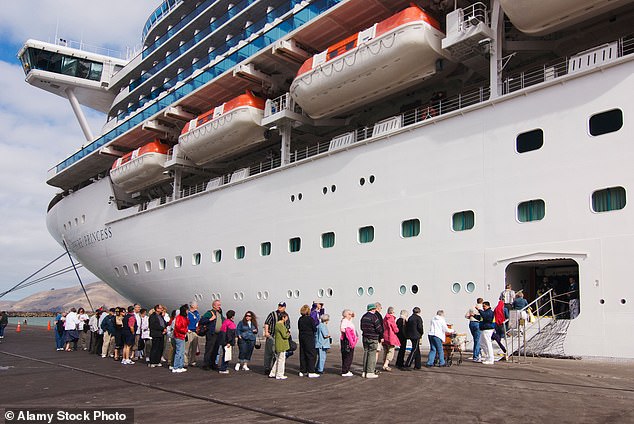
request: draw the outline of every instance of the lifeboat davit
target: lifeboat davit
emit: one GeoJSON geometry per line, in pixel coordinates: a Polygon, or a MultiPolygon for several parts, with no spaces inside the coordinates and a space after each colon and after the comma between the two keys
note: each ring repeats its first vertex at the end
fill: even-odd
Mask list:
{"type": "Polygon", "coordinates": [[[439,23],[420,8],[412,6],[378,23],[331,46],[325,51],[315,55],[304,62],[290,88],[290,93],[293,98],[309,116],[316,119],[334,116],[390,93],[411,85],[435,74],[438,60],[444,57],[441,46],[441,42],[445,35],[440,29],[439,23]]]}
{"type": "Polygon", "coordinates": [[[165,169],[164,165],[167,159],[170,147],[157,141],[153,141],[117,159],[111,167],[110,176],[113,183],[128,193],[132,193],[151,186],[166,180],[170,179],[169,175],[164,174],[165,169]]]}
{"type": "Polygon", "coordinates": [[[631,0],[514,0],[500,0],[500,5],[515,27],[522,32],[533,35],[544,35],[604,13],[630,3],[631,0]]]}
{"type": "Polygon", "coordinates": [[[261,124],[264,112],[265,100],[249,92],[239,96],[197,117],[185,125],[179,138],[179,145],[188,158],[198,165],[203,166],[243,151],[255,144],[265,140],[265,128],[261,124]]]}

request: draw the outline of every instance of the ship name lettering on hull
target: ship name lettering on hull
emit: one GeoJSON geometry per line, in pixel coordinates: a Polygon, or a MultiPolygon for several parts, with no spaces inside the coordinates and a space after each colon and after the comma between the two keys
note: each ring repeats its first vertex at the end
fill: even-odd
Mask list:
{"type": "Polygon", "coordinates": [[[89,233],[83,235],[76,239],[72,241],[68,244],[69,250],[76,251],[85,247],[93,244],[99,242],[112,238],[113,234],[110,226],[106,227],[106,228],[89,233]]]}

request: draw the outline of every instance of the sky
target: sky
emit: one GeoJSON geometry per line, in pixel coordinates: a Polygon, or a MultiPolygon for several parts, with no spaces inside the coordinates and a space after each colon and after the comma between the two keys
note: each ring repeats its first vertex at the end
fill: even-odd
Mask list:
{"type": "MultiPolygon", "coordinates": [[[[160,0],[111,0],[107,3],[82,0],[30,0],[24,1],[4,2],[0,16],[0,158],[0,292],[7,290],[64,252],[46,230],[46,207],[58,189],[46,185],[47,171],[76,150],[85,140],[67,100],[31,86],[24,81],[25,76],[16,55],[26,40],[30,38],[53,43],[56,37],[125,52],[141,45],[141,32],[146,19],[159,4],[160,0]]],[[[78,280],[72,272],[7,295],[0,300],[17,300],[38,291],[79,285],[78,280]]],[[[106,117],[98,112],[83,108],[94,135],[100,134],[106,117]]],[[[70,265],[69,259],[64,257],[38,275],[44,275],[70,265]]],[[[96,282],[96,277],[82,269],[80,274],[84,283],[96,282]]]]}

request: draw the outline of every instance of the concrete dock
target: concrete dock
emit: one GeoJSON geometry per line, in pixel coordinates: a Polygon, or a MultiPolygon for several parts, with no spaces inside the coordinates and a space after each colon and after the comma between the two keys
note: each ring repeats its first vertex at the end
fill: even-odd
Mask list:
{"type": "MultiPolygon", "coordinates": [[[[250,371],[231,372],[226,376],[192,367],[186,373],[174,374],[164,368],[149,368],[140,363],[128,366],[84,352],[59,352],[55,350],[54,334],[44,328],[27,326],[19,333],[10,325],[0,345],[0,408],[91,407],[134,408],[135,423],[209,423],[264,423],[285,422],[360,423],[365,422],[454,423],[634,423],[634,361],[589,359],[575,360],[529,358],[521,363],[499,362],[491,366],[465,361],[461,365],[404,372],[396,370],[382,373],[378,379],[369,380],[358,377],[344,378],[340,376],[340,355],[336,347],[329,354],[324,375],[317,379],[299,378],[298,354],[287,361],[287,380],[281,381],[264,377],[262,363],[263,349],[255,351],[250,371]]],[[[353,369],[359,369],[363,352],[357,348],[353,369]]]]}

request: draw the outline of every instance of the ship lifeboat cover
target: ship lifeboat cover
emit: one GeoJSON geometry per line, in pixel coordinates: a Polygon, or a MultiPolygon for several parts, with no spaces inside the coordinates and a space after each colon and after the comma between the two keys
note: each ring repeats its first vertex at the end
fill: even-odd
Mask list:
{"type": "Polygon", "coordinates": [[[167,159],[170,146],[164,144],[157,140],[145,145],[117,159],[112,166],[110,176],[113,183],[128,193],[132,193],[157,184],[170,178],[169,176],[164,174],[164,166],[167,159]]]}
{"type": "Polygon", "coordinates": [[[533,35],[544,35],[607,12],[621,6],[631,3],[631,0],[511,0],[499,0],[502,8],[515,27],[522,32],[533,35]]]}
{"type": "Polygon", "coordinates": [[[315,55],[305,61],[291,85],[290,92],[293,98],[309,116],[316,119],[331,117],[416,83],[435,74],[438,60],[445,57],[441,47],[441,42],[444,36],[437,21],[420,8],[412,6],[378,23],[331,46],[327,50],[315,55]]]}
{"type": "Polygon", "coordinates": [[[239,153],[264,140],[265,127],[260,124],[263,117],[265,100],[248,92],[202,114],[185,125],[179,138],[179,145],[188,158],[201,167],[239,153]]]}

